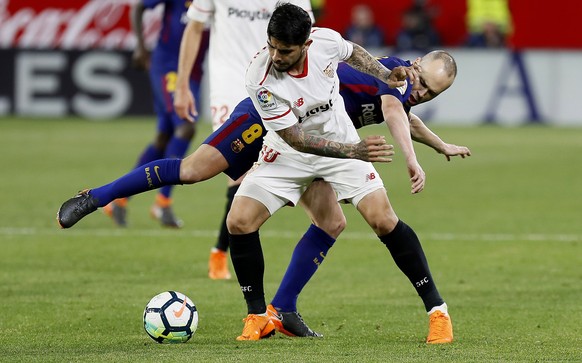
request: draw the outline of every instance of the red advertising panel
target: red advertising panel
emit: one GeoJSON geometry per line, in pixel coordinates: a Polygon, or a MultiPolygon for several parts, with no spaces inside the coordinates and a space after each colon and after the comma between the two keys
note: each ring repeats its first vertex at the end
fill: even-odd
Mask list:
{"type": "MultiPolygon", "coordinates": [[[[131,32],[129,17],[130,7],[134,0],[44,0],[40,1],[24,0],[0,0],[0,48],[5,48],[68,49],[89,49],[93,48],[110,49],[132,49],[135,44],[135,38],[131,32]]],[[[153,42],[159,25],[159,12],[148,12],[144,24],[145,32],[149,42],[153,42]]]]}

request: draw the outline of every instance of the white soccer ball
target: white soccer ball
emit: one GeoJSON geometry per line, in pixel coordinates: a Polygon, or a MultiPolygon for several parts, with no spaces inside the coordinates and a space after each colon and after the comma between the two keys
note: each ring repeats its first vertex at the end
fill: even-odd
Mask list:
{"type": "Polygon", "coordinates": [[[186,296],[180,292],[170,291],[166,291],[155,296],[149,301],[144,310],[143,319],[145,331],[152,339],[159,343],[183,343],[189,340],[196,331],[198,323],[198,313],[195,304],[186,296]]]}

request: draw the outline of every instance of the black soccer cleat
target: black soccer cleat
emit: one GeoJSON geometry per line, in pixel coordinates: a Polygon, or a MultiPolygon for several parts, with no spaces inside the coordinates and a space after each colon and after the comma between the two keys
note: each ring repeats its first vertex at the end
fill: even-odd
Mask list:
{"type": "Polygon", "coordinates": [[[80,220],[97,209],[97,205],[98,201],[88,193],[90,189],[86,189],[81,191],[73,197],[66,201],[60,208],[57,213],[57,221],[61,228],[70,228],[80,220]]]}
{"type": "Polygon", "coordinates": [[[323,338],[323,335],[314,331],[308,327],[298,312],[280,312],[270,303],[267,308],[267,313],[269,317],[274,324],[277,331],[289,336],[296,337],[308,337],[323,338]]]}
{"type": "Polygon", "coordinates": [[[150,209],[150,214],[152,218],[159,221],[163,227],[176,228],[181,228],[183,225],[183,221],[177,218],[174,214],[171,206],[164,207],[154,204],[150,209]]]}

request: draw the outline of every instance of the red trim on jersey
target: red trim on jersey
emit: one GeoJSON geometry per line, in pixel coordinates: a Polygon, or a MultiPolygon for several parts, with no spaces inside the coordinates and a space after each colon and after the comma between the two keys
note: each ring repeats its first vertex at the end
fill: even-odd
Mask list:
{"type": "Polygon", "coordinates": [[[307,51],[303,66],[303,71],[301,74],[297,75],[292,75],[287,72],[289,76],[293,77],[294,78],[303,78],[307,76],[308,74],[308,53],[307,51]]]}
{"type": "Polygon", "coordinates": [[[190,5],[201,12],[206,13],[212,13],[212,11],[210,10],[205,9],[201,8],[195,4],[192,4],[190,5]]]}
{"type": "Polygon", "coordinates": [[[291,109],[289,108],[284,114],[276,116],[269,118],[263,118],[264,121],[270,121],[286,116],[290,111],[291,113],[291,109]]]}
{"type": "Polygon", "coordinates": [[[232,133],[232,130],[236,129],[239,125],[247,120],[250,116],[247,112],[246,114],[244,114],[239,117],[229,125],[219,132],[214,139],[211,140],[208,144],[208,145],[216,147],[219,143],[220,143],[228,136],[232,133]]]}
{"type": "Polygon", "coordinates": [[[259,85],[262,85],[264,81],[265,81],[272,66],[272,62],[270,62],[265,73],[263,78],[260,82],[259,85]]]}
{"type": "Polygon", "coordinates": [[[378,91],[378,87],[362,84],[342,84],[340,87],[340,91],[344,89],[348,89],[353,92],[358,93],[365,93],[371,95],[376,95],[378,91]]]}

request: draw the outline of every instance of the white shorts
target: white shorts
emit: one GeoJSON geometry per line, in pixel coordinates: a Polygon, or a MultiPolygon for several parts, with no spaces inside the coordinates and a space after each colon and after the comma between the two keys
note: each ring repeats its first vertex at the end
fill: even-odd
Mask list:
{"type": "MultiPolygon", "coordinates": [[[[260,202],[266,206],[271,215],[286,204],[296,205],[303,193],[314,179],[322,179],[330,183],[337,195],[337,200],[350,202],[355,206],[368,194],[384,187],[382,179],[371,163],[353,159],[339,159],[300,153],[293,153],[279,154],[271,161],[265,161],[264,153],[261,153],[261,157],[246,175],[236,194],[238,196],[244,196],[252,198],[260,202]]],[[[270,153],[271,159],[274,154],[270,153]]]]}

